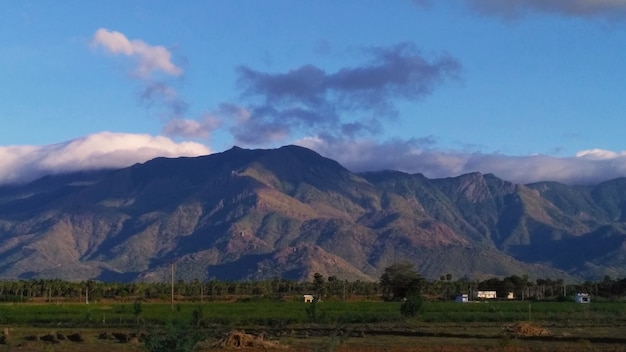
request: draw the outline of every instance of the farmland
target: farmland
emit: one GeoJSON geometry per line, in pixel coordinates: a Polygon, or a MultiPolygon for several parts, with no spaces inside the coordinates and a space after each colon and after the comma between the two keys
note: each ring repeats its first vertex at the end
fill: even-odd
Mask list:
{"type": "Polygon", "coordinates": [[[595,302],[591,304],[577,304],[573,302],[519,301],[493,301],[462,304],[448,301],[425,301],[417,317],[407,318],[400,315],[400,302],[331,300],[312,304],[302,303],[297,295],[282,301],[251,298],[226,301],[164,303],[139,302],[125,303],[116,302],[82,303],[8,303],[0,305],[0,323],[9,337],[0,350],[45,351],[146,351],[140,339],[125,341],[113,338],[101,338],[114,333],[140,337],[166,327],[168,322],[184,324],[184,331],[202,334],[202,339],[197,345],[197,351],[216,350],[212,346],[225,334],[234,330],[242,330],[254,336],[263,334],[266,341],[275,341],[282,348],[303,351],[458,351],[500,350],[531,351],[567,351],[571,350],[626,351],[626,337],[622,336],[626,325],[626,302],[595,302]],[[51,342],[42,341],[43,336],[57,335],[61,337],[80,334],[83,341],[77,343],[62,339],[51,342]],[[522,324],[542,330],[536,335],[517,329],[522,324]]]}

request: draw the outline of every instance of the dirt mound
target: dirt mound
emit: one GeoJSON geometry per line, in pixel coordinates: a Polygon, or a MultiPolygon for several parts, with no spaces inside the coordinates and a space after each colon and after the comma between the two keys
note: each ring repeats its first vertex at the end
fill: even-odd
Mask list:
{"type": "Polygon", "coordinates": [[[509,325],[505,325],[503,328],[504,332],[509,335],[521,337],[544,336],[550,335],[549,331],[538,326],[527,322],[520,322],[513,324],[509,325]]]}
{"type": "Polygon", "coordinates": [[[114,339],[118,340],[118,342],[122,343],[126,343],[130,341],[131,337],[132,337],[131,334],[125,333],[114,332],[110,334],[112,335],[114,339]]]}
{"type": "Polygon", "coordinates": [[[264,340],[262,335],[258,336],[251,335],[239,330],[233,330],[224,335],[220,340],[215,343],[213,347],[227,349],[252,348],[275,349],[286,349],[289,347],[281,345],[277,342],[264,340]]]}
{"type": "Polygon", "coordinates": [[[43,341],[50,343],[56,344],[60,343],[58,338],[53,334],[45,334],[47,335],[40,336],[40,340],[43,341]]]}
{"type": "Polygon", "coordinates": [[[81,334],[82,333],[75,333],[67,335],[66,334],[66,338],[70,341],[75,342],[83,342],[84,340],[84,339],[81,334]]]}

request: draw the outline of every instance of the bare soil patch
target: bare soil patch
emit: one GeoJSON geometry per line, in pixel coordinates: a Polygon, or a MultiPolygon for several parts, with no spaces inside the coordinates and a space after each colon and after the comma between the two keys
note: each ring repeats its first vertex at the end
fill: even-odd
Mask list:
{"type": "Polygon", "coordinates": [[[549,336],[552,334],[547,330],[542,328],[537,325],[526,322],[517,322],[517,323],[503,326],[504,333],[510,336],[519,337],[526,337],[545,336],[549,336]]]}
{"type": "Polygon", "coordinates": [[[281,345],[279,342],[265,340],[263,335],[254,335],[248,334],[241,330],[232,330],[216,342],[213,347],[227,349],[235,349],[246,348],[271,350],[288,349],[289,347],[281,345]]]}

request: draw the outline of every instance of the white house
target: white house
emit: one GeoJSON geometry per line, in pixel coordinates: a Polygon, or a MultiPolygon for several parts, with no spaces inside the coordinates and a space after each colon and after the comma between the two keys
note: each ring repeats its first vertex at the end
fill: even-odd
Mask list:
{"type": "Polygon", "coordinates": [[[469,295],[467,294],[459,294],[458,296],[457,294],[455,301],[460,303],[464,303],[469,302],[469,295]]]}
{"type": "Polygon", "coordinates": [[[591,302],[591,298],[589,294],[585,293],[577,293],[575,297],[575,302],[578,303],[589,303],[591,302]]]}
{"type": "Polygon", "coordinates": [[[497,297],[497,295],[496,291],[479,291],[481,290],[477,291],[476,290],[475,295],[476,299],[496,299],[497,297]]]}

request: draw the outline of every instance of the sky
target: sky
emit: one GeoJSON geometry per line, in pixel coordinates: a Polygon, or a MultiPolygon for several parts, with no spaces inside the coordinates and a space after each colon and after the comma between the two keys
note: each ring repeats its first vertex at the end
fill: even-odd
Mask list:
{"type": "Polygon", "coordinates": [[[310,148],[355,172],[391,169],[438,178],[473,172],[490,173],[513,182],[557,181],[569,184],[590,184],[626,176],[626,47],[626,0],[314,0],[214,0],[208,1],[128,0],[0,1],[0,184],[26,183],[47,174],[106,167],[124,167],[156,157],[198,156],[224,151],[236,146],[253,149],[294,144],[310,148]]]}

